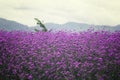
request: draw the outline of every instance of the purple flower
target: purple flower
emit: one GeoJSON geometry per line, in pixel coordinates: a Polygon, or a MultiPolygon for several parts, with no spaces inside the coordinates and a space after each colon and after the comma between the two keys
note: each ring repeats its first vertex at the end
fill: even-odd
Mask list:
{"type": "Polygon", "coordinates": [[[87,31],[78,33],[62,32],[64,31],[56,32],[28,32],[16,31],[10,32],[4,31],[0,31],[0,79],[5,80],[14,80],[12,79],[19,80],[34,80],[32,79],[39,80],[95,80],[93,79],[102,80],[117,80],[116,77],[120,78],[120,69],[119,71],[120,65],[120,31],[116,32],[100,31],[93,31],[89,30],[87,31]]]}

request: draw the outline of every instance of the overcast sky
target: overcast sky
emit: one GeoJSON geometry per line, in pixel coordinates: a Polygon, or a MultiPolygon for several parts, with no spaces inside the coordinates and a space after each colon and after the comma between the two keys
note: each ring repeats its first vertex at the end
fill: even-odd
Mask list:
{"type": "Polygon", "coordinates": [[[39,19],[44,21],[44,23],[46,23],[50,22],[62,24],[70,21],[84,23],[105,25],[115,25],[120,24],[120,0],[0,0],[0,17],[16,21],[24,24],[32,26],[37,24],[34,23],[36,23],[34,19],[35,17],[39,18],[39,19]]]}

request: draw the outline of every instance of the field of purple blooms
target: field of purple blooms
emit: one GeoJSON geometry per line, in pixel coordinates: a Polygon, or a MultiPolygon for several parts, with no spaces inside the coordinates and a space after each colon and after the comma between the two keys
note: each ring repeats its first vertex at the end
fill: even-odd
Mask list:
{"type": "Polygon", "coordinates": [[[10,32],[4,31],[0,31],[0,80],[120,80],[120,31],[116,32],[100,31],[95,31],[89,30],[85,32],[74,33],[66,32],[36,32],[30,32],[14,31],[10,32]]]}

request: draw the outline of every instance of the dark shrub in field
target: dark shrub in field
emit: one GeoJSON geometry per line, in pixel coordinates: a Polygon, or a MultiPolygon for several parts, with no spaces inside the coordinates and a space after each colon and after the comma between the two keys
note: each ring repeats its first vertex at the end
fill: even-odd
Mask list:
{"type": "Polygon", "coordinates": [[[91,31],[77,33],[59,32],[54,33],[50,32],[38,32],[34,33],[26,32],[14,31],[12,32],[0,31],[0,80],[119,80],[120,78],[120,32],[115,32],[111,33],[106,31],[99,31],[95,32],[91,31]]]}

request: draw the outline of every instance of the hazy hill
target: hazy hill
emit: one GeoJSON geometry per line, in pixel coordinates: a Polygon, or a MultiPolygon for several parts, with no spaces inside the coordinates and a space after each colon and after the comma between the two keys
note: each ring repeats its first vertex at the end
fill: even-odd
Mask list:
{"type": "MultiPolygon", "coordinates": [[[[49,31],[50,30],[52,29],[53,31],[57,31],[61,30],[66,31],[78,31],[76,32],[81,31],[85,31],[91,28],[94,28],[94,30],[102,30],[113,31],[120,30],[120,25],[114,26],[100,25],[84,24],[84,23],[68,22],[69,23],[61,24],[47,23],[45,25],[49,31]]],[[[38,26],[33,27],[39,29],[41,28],[38,26]]]]}
{"type": "Polygon", "coordinates": [[[24,25],[20,23],[14,21],[8,20],[1,18],[0,19],[0,29],[6,30],[9,31],[16,30],[29,31],[30,30],[28,26],[26,25],[24,25]]]}
{"type": "MultiPolygon", "coordinates": [[[[75,32],[81,31],[85,31],[91,28],[91,27],[95,29],[93,30],[104,30],[113,31],[120,30],[120,25],[114,26],[100,25],[85,24],[83,23],[69,22],[68,23],[62,24],[48,23],[45,24],[45,26],[46,26],[48,30],[57,31],[61,31],[59,30],[66,31],[77,31],[75,32]]],[[[34,31],[35,28],[40,30],[41,28],[38,26],[28,27],[30,26],[24,25],[22,24],[14,21],[8,20],[1,18],[0,19],[0,29],[3,29],[9,31],[17,30],[28,31],[34,31]]]]}

